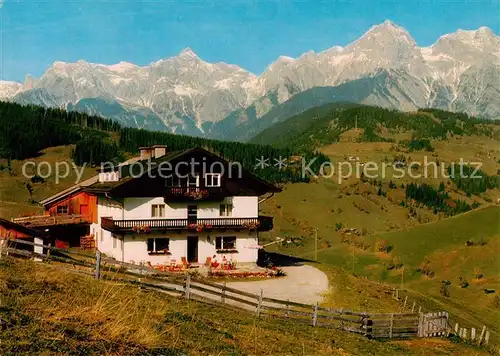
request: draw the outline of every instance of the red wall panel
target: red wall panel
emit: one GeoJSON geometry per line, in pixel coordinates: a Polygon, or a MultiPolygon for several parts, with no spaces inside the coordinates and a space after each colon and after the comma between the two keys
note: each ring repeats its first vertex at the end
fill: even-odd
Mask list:
{"type": "Polygon", "coordinates": [[[77,214],[88,215],[89,222],[97,223],[97,196],[89,194],[85,192],[78,192],[64,199],[53,204],[46,208],[46,215],[58,215],[57,210],[57,206],[68,206],[68,214],[72,214],[79,215],[77,214]]]}

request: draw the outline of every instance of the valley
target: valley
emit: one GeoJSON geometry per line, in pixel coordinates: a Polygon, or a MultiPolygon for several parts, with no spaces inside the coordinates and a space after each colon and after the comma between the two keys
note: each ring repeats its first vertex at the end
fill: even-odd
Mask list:
{"type": "MultiPolygon", "coordinates": [[[[50,129],[27,147],[38,152],[14,159],[2,158],[0,176],[0,218],[9,218],[42,213],[37,201],[73,184],[77,174],[72,171],[57,185],[53,177],[32,181],[22,176],[22,165],[32,160],[37,168],[42,161],[52,163],[77,160],[84,163],[90,158],[122,159],[131,157],[134,147],[162,140],[177,149],[200,144],[244,160],[247,167],[254,169],[253,154],[283,155],[306,154],[333,162],[390,163],[385,176],[374,178],[352,176],[343,178],[339,185],[339,171],[326,177],[313,175],[296,179],[300,165],[289,164],[288,172],[257,172],[267,179],[274,179],[283,190],[260,204],[261,213],[274,217],[274,230],[260,234],[260,243],[267,246],[266,251],[297,257],[326,273],[330,286],[321,304],[328,307],[339,307],[380,312],[401,310],[401,303],[393,298],[394,288],[401,289],[427,310],[448,310],[452,321],[468,327],[487,326],[493,340],[498,340],[500,333],[496,322],[500,317],[498,298],[500,283],[498,256],[500,252],[500,189],[497,181],[500,155],[499,126],[496,122],[481,120],[462,115],[439,111],[422,111],[406,114],[354,104],[330,104],[310,110],[277,124],[258,135],[248,144],[213,141],[119,127],[105,120],[85,116],[60,118],[55,121],[71,140],[54,147],[45,142],[58,142],[50,129]],[[466,180],[460,183],[453,177],[394,178],[393,163],[397,161],[425,163],[425,159],[446,167],[462,158],[466,162],[481,162],[482,182],[489,181],[485,187],[466,180]],[[417,190],[428,185],[431,195],[422,199],[410,194],[413,183],[417,190]],[[442,281],[449,281],[448,296],[442,294],[442,281]],[[433,193],[447,198],[435,201],[433,193]],[[464,204],[464,210],[457,210],[456,205],[464,204]],[[276,244],[278,237],[285,240],[276,244]]],[[[412,349],[426,347],[422,343],[396,342],[410,354],[412,349]]],[[[83,179],[94,175],[98,165],[87,164],[81,172],[83,179]]],[[[422,165],[411,170],[413,174],[424,173],[422,165]]],[[[466,348],[460,352],[474,354],[473,349],[466,348]]],[[[452,345],[439,345],[441,351],[452,345]]],[[[2,152],[14,147],[5,145],[2,152]]],[[[3,106],[11,111],[16,106],[3,106]]],[[[28,116],[24,120],[37,120],[28,116]]]]}

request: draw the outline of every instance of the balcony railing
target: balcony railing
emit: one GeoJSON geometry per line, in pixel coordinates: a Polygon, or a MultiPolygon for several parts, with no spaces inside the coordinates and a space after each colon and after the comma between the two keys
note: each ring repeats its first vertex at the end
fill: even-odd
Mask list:
{"type": "Polygon", "coordinates": [[[186,219],[144,219],[122,220],[113,220],[112,218],[102,217],[101,222],[102,228],[112,232],[144,232],[170,230],[188,230],[200,232],[215,229],[242,229],[264,231],[270,231],[273,227],[273,217],[260,216],[257,218],[246,218],[228,217],[216,218],[186,219]]]}
{"type": "Polygon", "coordinates": [[[165,194],[165,200],[193,201],[196,200],[221,200],[225,198],[225,189],[222,187],[166,187],[165,194]]]}
{"type": "Polygon", "coordinates": [[[75,214],[63,214],[59,215],[41,215],[37,216],[21,217],[12,219],[13,222],[28,227],[39,227],[59,225],[86,224],[91,223],[91,218],[89,215],[75,214]]]}

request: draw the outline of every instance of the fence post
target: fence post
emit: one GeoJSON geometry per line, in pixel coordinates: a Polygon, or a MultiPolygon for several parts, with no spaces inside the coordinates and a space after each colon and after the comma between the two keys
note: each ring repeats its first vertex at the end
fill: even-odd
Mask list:
{"type": "Polygon", "coordinates": [[[394,317],[394,313],[391,313],[390,322],[389,338],[392,338],[393,336],[393,329],[394,317]]]}
{"type": "Polygon", "coordinates": [[[485,335],[485,339],[484,342],[485,340],[485,345],[488,345],[490,336],[490,331],[486,331],[485,335]]]}
{"type": "Polygon", "coordinates": [[[363,322],[365,326],[366,334],[366,336],[370,339],[372,338],[373,326],[373,320],[368,318],[365,318],[363,322]]]}
{"type": "Polygon", "coordinates": [[[475,328],[471,328],[471,340],[474,341],[476,337],[476,330],[475,328]]]}
{"type": "Polygon", "coordinates": [[[408,297],[407,293],[405,296],[405,298],[403,308],[406,308],[407,301],[408,297]]]}
{"type": "Polygon", "coordinates": [[[314,306],[313,323],[312,325],[315,327],[317,325],[318,309],[318,304],[317,302],[315,306],[314,306]]]}
{"type": "Polygon", "coordinates": [[[48,243],[47,253],[47,257],[50,258],[51,251],[51,247],[52,247],[51,243],[48,243]]]}
{"type": "Polygon", "coordinates": [[[257,312],[257,316],[260,316],[262,304],[263,298],[263,290],[261,287],[259,296],[258,301],[257,312]]]}
{"type": "Polygon", "coordinates": [[[468,334],[467,328],[464,328],[463,334],[463,338],[466,340],[467,340],[467,336],[468,334]]]}
{"type": "Polygon", "coordinates": [[[191,277],[190,274],[187,274],[186,278],[185,287],[185,298],[189,300],[190,298],[190,287],[191,281],[190,282],[191,277]]]}
{"type": "Polygon", "coordinates": [[[412,307],[412,313],[414,313],[414,310],[416,305],[416,301],[414,301],[412,307]]]}
{"type": "Polygon", "coordinates": [[[101,253],[98,249],[96,252],[96,258],[95,275],[95,279],[100,279],[101,255],[101,253]]]}
{"type": "Polygon", "coordinates": [[[422,307],[420,306],[419,306],[418,313],[419,315],[422,311],[422,307]]]}
{"type": "Polygon", "coordinates": [[[287,299],[287,304],[284,306],[286,307],[285,316],[288,320],[289,317],[289,311],[290,307],[289,303],[289,299],[287,299]]]}
{"type": "Polygon", "coordinates": [[[486,330],[486,326],[483,326],[480,336],[478,343],[478,345],[482,345],[481,344],[483,340],[484,335],[486,330]]]}
{"type": "Polygon", "coordinates": [[[455,323],[455,325],[454,330],[456,335],[458,335],[459,328],[459,324],[457,323],[455,323]]]}
{"type": "Polygon", "coordinates": [[[222,289],[221,302],[223,304],[225,303],[225,299],[226,287],[226,282],[224,281],[222,289]]]}
{"type": "Polygon", "coordinates": [[[451,329],[449,322],[449,314],[448,312],[444,312],[445,318],[444,322],[444,326],[446,331],[445,332],[445,336],[448,337],[450,333],[450,329],[451,329]]]}
{"type": "Polygon", "coordinates": [[[419,337],[423,337],[425,336],[424,327],[424,314],[421,312],[420,312],[418,328],[418,335],[419,337]]]}
{"type": "Polygon", "coordinates": [[[8,239],[8,237],[4,239],[0,239],[0,258],[1,260],[2,256],[7,249],[8,239]]]}

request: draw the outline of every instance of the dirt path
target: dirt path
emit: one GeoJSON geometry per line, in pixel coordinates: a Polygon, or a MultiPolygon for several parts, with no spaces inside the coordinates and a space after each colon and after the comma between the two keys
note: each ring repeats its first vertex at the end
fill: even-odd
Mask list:
{"type": "Polygon", "coordinates": [[[322,301],[324,293],[328,292],[328,279],[326,274],[314,267],[306,265],[300,265],[298,266],[282,267],[286,274],[285,277],[259,281],[239,282],[228,282],[228,286],[252,293],[259,294],[261,289],[263,289],[263,296],[268,297],[308,304],[314,304],[322,301]]]}

